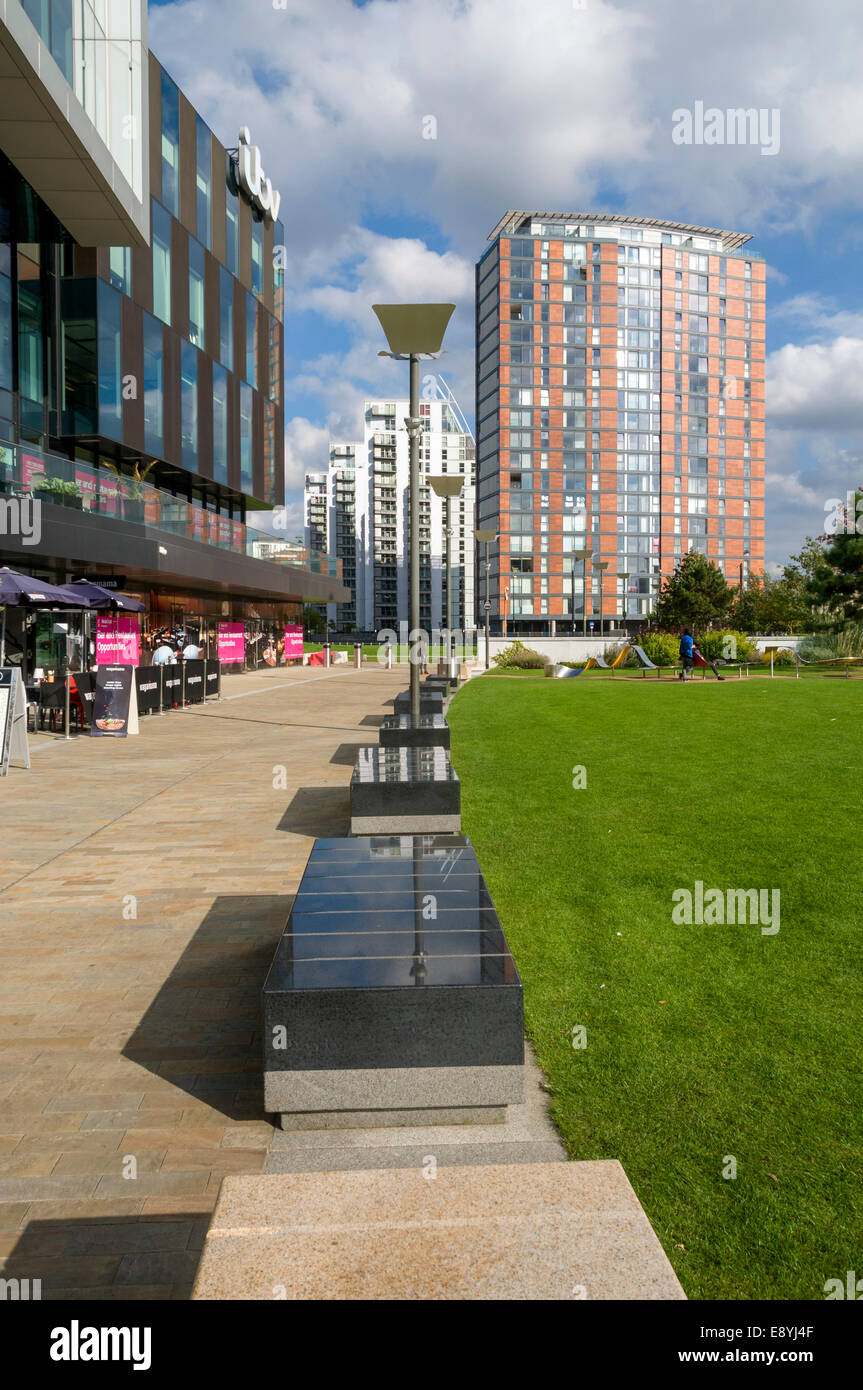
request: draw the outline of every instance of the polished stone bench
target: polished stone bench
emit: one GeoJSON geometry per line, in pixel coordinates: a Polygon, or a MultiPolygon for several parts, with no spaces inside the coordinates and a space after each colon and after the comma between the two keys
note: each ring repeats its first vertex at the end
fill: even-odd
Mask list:
{"type": "Polygon", "coordinates": [[[307,1115],[309,1127],[366,1123],[371,1127],[402,1123],[455,1123],[454,1108],[475,1120],[477,1110],[492,1119],[499,1108],[522,1100],[524,1058],[522,985],[475,854],[466,837],[446,835],[317,839],[264,986],[264,1102],[266,1111],[283,1115],[283,1126],[295,1129],[307,1115]]]}
{"type": "Polygon", "coordinates": [[[447,750],[450,748],[450,729],[443,714],[421,714],[418,727],[414,727],[411,714],[404,714],[385,717],[380,727],[379,742],[381,747],[410,747],[425,748],[440,747],[447,750]]]}
{"type": "Polygon", "coordinates": [[[352,835],[388,835],[450,833],[460,831],[460,782],[446,749],[439,747],[360,747],[350,784],[351,830],[352,835]]]}
{"type": "MultiPolygon", "coordinates": [[[[441,691],[437,689],[427,689],[421,686],[420,693],[420,714],[443,714],[443,701],[444,697],[441,691]]],[[[405,691],[396,696],[394,702],[394,711],[395,715],[411,713],[410,691],[405,691]]]]}

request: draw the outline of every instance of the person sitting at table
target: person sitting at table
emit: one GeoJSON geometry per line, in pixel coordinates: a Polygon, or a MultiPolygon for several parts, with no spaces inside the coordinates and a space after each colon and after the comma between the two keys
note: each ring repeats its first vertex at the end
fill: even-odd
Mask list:
{"type": "Polygon", "coordinates": [[[159,665],[176,664],[176,656],[172,648],[166,641],[162,640],[161,644],[157,647],[153,655],[153,665],[159,665]]]}

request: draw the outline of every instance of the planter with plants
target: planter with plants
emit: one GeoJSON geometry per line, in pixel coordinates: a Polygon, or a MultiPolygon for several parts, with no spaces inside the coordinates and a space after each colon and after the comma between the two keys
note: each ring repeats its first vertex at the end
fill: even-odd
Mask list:
{"type": "Polygon", "coordinates": [[[46,501],[54,505],[60,505],[77,509],[83,509],[83,494],[75,481],[61,479],[45,475],[33,479],[32,487],[34,495],[37,499],[46,501]]]}
{"type": "Polygon", "coordinates": [[[145,524],[145,482],[156,461],[154,460],[142,468],[140,462],[136,462],[131,476],[121,473],[120,469],[112,463],[106,462],[105,466],[116,475],[121,484],[120,493],[122,500],[122,515],[125,520],[138,524],[145,524]]]}

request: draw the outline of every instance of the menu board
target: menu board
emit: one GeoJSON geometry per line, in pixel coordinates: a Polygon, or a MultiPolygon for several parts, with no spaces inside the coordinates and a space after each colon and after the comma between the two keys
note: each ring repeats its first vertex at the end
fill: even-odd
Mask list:
{"type": "Polygon", "coordinates": [[[26,768],[30,767],[29,747],[27,733],[26,699],[20,671],[14,668],[0,668],[0,775],[5,776],[11,759],[22,760],[26,768]]]}
{"type": "Polygon", "coordinates": [[[130,665],[101,665],[97,667],[91,733],[95,737],[123,737],[138,733],[138,720],[137,697],[134,668],[130,665]]]}

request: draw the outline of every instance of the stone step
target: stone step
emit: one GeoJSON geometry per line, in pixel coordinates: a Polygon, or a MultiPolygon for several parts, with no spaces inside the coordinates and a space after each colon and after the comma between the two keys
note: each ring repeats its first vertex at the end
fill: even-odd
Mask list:
{"type": "Polygon", "coordinates": [[[441,1163],[433,1174],[418,1162],[413,1172],[394,1167],[372,1170],[301,1172],[224,1179],[204,1249],[192,1298],[214,1300],[496,1300],[680,1300],[686,1296],[620,1164],[613,1160],[583,1162],[441,1163]]]}
{"type": "MultiPolygon", "coordinates": [[[[556,1141],[513,1140],[502,1142],[465,1140],[463,1132],[456,1141],[440,1142],[438,1130],[430,1128],[428,1139],[424,1143],[328,1146],[297,1148],[271,1147],[265,1173],[302,1173],[394,1169],[422,1169],[428,1167],[431,1158],[437,1167],[502,1165],[520,1163],[550,1163],[561,1160],[560,1146],[556,1141]]],[[[400,1133],[388,1129],[387,1135],[400,1133]]]]}

